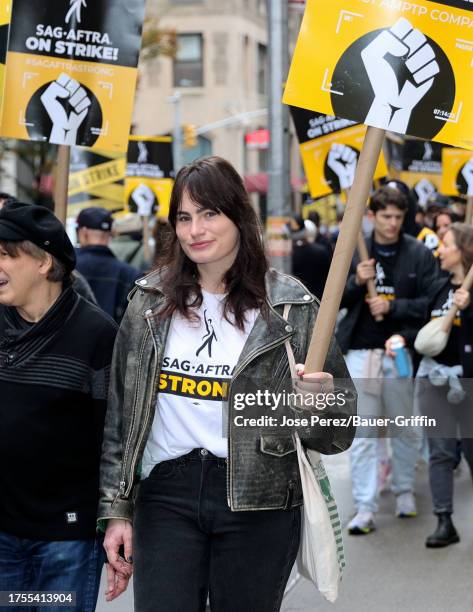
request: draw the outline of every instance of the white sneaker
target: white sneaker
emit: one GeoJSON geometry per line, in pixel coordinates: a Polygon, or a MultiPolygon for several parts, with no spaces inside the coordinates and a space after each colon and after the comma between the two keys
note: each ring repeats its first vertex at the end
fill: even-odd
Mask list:
{"type": "Polygon", "coordinates": [[[357,513],[348,524],[348,531],[350,535],[365,535],[375,530],[374,520],[374,516],[372,512],[366,511],[358,511],[357,513]]]}
{"type": "Polygon", "coordinates": [[[415,498],[412,492],[406,492],[399,494],[396,498],[396,516],[400,518],[409,518],[417,516],[417,511],[415,498]]]}

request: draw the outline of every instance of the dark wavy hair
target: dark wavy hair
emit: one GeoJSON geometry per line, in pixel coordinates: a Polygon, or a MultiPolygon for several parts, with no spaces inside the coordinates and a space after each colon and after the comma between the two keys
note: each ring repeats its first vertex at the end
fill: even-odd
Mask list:
{"type": "Polygon", "coordinates": [[[227,295],[225,300],[223,316],[231,323],[230,314],[240,330],[244,329],[246,311],[252,309],[260,309],[265,316],[268,309],[266,298],[265,277],[268,267],[264,249],[262,228],[240,176],[229,162],[216,156],[199,159],[181,169],[177,175],[171,196],[169,220],[172,229],[167,255],[163,261],[163,291],[167,299],[164,309],[160,312],[160,316],[170,316],[176,311],[190,320],[195,318],[190,309],[201,307],[202,297],[197,265],[184,253],[176,236],[176,221],[184,193],[199,207],[216,211],[225,215],[234,223],[239,232],[239,248],[235,261],[225,274],[223,279],[227,295]]]}
{"type": "Polygon", "coordinates": [[[376,191],[371,198],[369,205],[370,210],[375,213],[381,210],[384,210],[390,205],[397,207],[400,211],[405,212],[408,210],[408,199],[406,194],[399,188],[386,185],[376,191]]]}
{"type": "Polygon", "coordinates": [[[453,233],[455,244],[461,253],[461,261],[465,275],[467,275],[473,263],[473,226],[463,223],[455,222],[447,229],[453,233]]]}

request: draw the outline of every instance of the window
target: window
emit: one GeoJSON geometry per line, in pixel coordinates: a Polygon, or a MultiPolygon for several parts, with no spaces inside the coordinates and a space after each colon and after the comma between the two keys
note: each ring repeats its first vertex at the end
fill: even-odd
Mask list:
{"type": "Polygon", "coordinates": [[[177,52],[174,61],[174,87],[203,87],[203,40],[201,34],[179,34],[177,38],[177,52]]]}
{"type": "Polygon", "coordinates": [[[257,89],[258,93],[262,95],[266,95],[268,90],[267,84],[268,76],[268,59],[267,48],[264,44],[258,43],[257,48],[257,89]]]}

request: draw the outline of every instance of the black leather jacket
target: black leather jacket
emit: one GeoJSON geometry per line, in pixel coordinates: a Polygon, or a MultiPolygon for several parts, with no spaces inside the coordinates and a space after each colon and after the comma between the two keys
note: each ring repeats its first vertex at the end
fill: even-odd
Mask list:
{"type": "MultiPolygon", "coordinates": [[[[153,420],[157,396],[157,384],[171,318],[160,320],[154,315],[162,308],[165,299],[160,289],[160,272],[154,272],[137,282],[137,288],[130,302],[118,334],[112,365],[112,376],[102,455],[99,519],[120,518],[132,520],[134,499],[139,479],[139,465],[153,420]]],[[[318,306],[316,300],[297,279],[271,270],[266,277],[269,309],[268,320],[258,317],[243,349],[232,377],[228,395],[228,408],[231,415],[236,388],[242,380],[265,381],[265,389],[277,393],[285,389],[293,390],[284,342],[289,338],[297,362],[304,363],[318,306]],[[286,302],[292,305],[287,322],[281,315],[286,302]]],[[[273,431],[268,434],[241,435],[229,417],[227,490],[229,507],[233,510],[252,510],[289,508],[302,504],[302,498],[297,458],[293,437],[287,433],[279,435],[273,431]]],[[[356,412],[356,393],[340,351],[333,339],[324,368],[341,384],[347,400],[342,408],[327,409],[338,416],[347,417],[356,412]]],[[[337,453],[346,450],[353,440],[354,427],[341,426],[337,428],[325,427],[316,439],[302,437],[302,444],[326,454],[337,453]]],[[[296,413],[288,406],[284,408],[291,417],[296,413]]]]}

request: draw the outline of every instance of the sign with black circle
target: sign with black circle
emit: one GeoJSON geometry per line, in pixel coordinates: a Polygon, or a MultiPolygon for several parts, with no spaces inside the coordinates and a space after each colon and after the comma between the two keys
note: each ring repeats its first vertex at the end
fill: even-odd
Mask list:
{"type": "Polygon", "coordinates": [[[473,196],[473,154],[471,151],[460,149],[449,148],[442,151],[442,193],[454,196],[473,196]]]}
{"type": "Polygon", "coordinates": [[[48,142],[61,145],[80,145],[112,152],[127,151],[136,82],[138,57],[141,44],[141,32],[144,16],[145,0],[63,0],[37,2],[27,0],[14,0],[6,61],[5,102],[1,131],[3,137],[48,142]]]}
{"type": "Polygon", "coordinates": [[[127,175],[125,183],[126,200],[129,211],[144,217],[155,215],[162,217],[167,217],[169,210],[171,192],[174,182],[174,169],[172,149],[172,139],[168,136],[157,137],[137,136],[131,135],[129,144],[127,159],[127,175]]]}
{"type": "Polygon", "coordinates": [[[400,134],[405,134],[473,150],[473,108],[469,101],[471,97],[471,67],[473,15],[473,2],[438,2],[419,0],[415,3],[384,0],[365,0],[358,2],[343,0],[307,0],[306,10],[291,65],[283,100],[287,104],[341,117],[400,134]]]}
{"type": "MultiPolygon", "coordinates": [[[[340,193],[347,190],[352,186],[359,155],[366,132],[366,126],[335,116],[329,116],[291,106],[290,110],[300,144],[300,152],[311,196],[315,198],[332,193],[340,193]]],[[[376,166],[374,178],[378,179],[386,176],[388,170],[382,153],[376,166]]]]}

